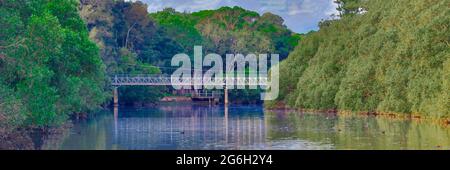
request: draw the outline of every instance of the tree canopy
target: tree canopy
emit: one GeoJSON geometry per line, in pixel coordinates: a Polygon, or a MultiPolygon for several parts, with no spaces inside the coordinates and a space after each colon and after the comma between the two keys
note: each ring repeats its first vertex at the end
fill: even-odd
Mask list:
{"type": "MultiPolygon", "coordinates": [[[[237,7],[225,7],[215,10],[208,10],[191,13],[178,12],[173,9],[169,8],[159,12],[150,14],[146,11],[147,5],[141,2],[111,1],[81,1],[80,15],[87,21],[90,32],[90,37],[96,41],[100,48],[103,60],[107,67],[107,74],[137,74],[160,73],[171,74],[175,69],[171,67],[171,58],[178,53],[186,53],[192,56],[195,45],[202,45],[204,53],[217,53],[223,56],[228,53],[240,53],[244,54],[253,53],[279,53],[282,59],[287,57],[298,43],[300,36],[286,28],[281,17],[268,13],[261,16],[257,13],[237,7]]],[[[153,102],[169,91],[158,88],[144,87],[132,88],[122,87],[120,90],[122,101],[143,102],[153,102]]],[[[248,93],[255,97],[259,99],[258,93],[248,93]]]]}
{"type": "Polygon", "coordinates": [[[207,10],[191,13],[185,13],[177,12],[173,9],[168,9],[150,15],[156,22],[174,41],[179,42],[186,52],[190,53],[193,49],[193,45],[202,45],[206,52],[212,52],[220,55],[240,53],[245,54],[253,53],[257,54],[262,53],[273,53],[280,54],[280,59],[285,59],[298,43],[300,38],[299,34],[294,33],[287,28],[284,24],[284,20],[279,16],[269,13],[262,14],[262,16],[255,12],[246,10],[239,7],[223,7],[216,10],[207,10]]]}
{"type": "Polygon", "coordinates": [[[352,4],[360,3],[368,11],[351,15],[344,15],[339,19],[322,24],[320,30],[306,35],[300,44],[280,66],[281,70],[281,95],[278,102],[266,103],[269,107],[281,102],[293,107],[311,109],[337,109],[341,110],[398,113],[411,114],[438,118],[450,116],[449,64],[450,60],[450,33],[449,29],[450,21],[450,11],[448,7],[448,1],[440,0],[423,1],[419,0],[402,0],[394,1],[372,0],[364,1],[342,1],[344,10],[356,9],[352,4]]]}
{"type": "Polygon", "coordinates": [[[78,1],[72,0],[38,0],[34,1],[20,0],[0,0],[0,7],[0,60],[0,116],[15,120],[13,124],[41,127],[62,124],[70,114],[88,112],[94,110],[107,100],[108,95],[104,92],[105,84],[105,67],[98,53],[98,46],[88,38],[88,31],[84,22],[77,13],[78,1]]]}

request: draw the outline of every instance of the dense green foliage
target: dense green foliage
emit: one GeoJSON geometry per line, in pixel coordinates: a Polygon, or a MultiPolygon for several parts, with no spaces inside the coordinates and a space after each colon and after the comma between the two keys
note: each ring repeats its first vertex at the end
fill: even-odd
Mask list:
{"type": "MultiPolygon", "coordinates": [[[[111,76],[117,74],[155,74],[161,72],[159,68],[152,66],[162,62],[170,63],[170,59],[176,52],[179,47],[172,45],[162,33],[159,33],[154,23],[148,16],[147,5],[141,2],[110,1],[82,0],[80,6],[80,14],[87,23],[91,38],[97,43],[100,48],[101,56],[107,68],[107,73],[111,76]],[[162,56],[171,56],[165,58],[162,56]],[[157,60],[154,58],[162,58],[157,60]]],[[[146,102],[156,102],[163,94],[165,88],[143,87],[120,87],[119,92],[122,103],[128,104],[146,102]]]]}
{"type": "Polygon", "coordinates": [[[108,74],[129,74],[140,73],[142,74],[159,72],[159,70],[146,63],[141,59],[145,57],[149,50],[153,50],[153,43],[160,41],[157,37],[159,35],[156,31],[154,24],[147,16],[147,6],[139,1],[135,3],[120,1],[108,1],[82,0],[80,6],[80,15],[87,23],[90,34],[90,38],[94,40],[100,48],[102,58],[107,68],[108,74]]]}
{"type": "MultiPolygon", "coordinates": [[[[215,53],[225,57],[226,54],[261,54],[265,53],[270,54],[279,54],[281,60],[285,59],[298,43],[300,35],[292,32],[283,24],[284,20],[279,16],[269,13],[261,15],[255,12],[246,10],[239,7],[223,7],[216,10],[207,10],[191,13],[181,13],[169,8],[157,13],[150,14],[151,18],[155,21],[160,30],[168,36],[172,41],[177,43],[182,47],[179,52],[183,52],[192,55],[194,45],[199,45],[203,46],[204,55],[211,53],[215,53]]],[[[249,103],[261,102],[259,94],[260,90],[235,90],[230,92],[230,97],[231,101],[242,103],[249,103]]],[[[163,65],[167,67],[171,65],[163,65]]]]}
{"type": "Polygon", "coordinates": [[[77,8],[79,2],[72,0],[37,0],[33,1],[23,0],[0,0],[0,103],[0,111],[1,127],[5,123],[12,127],[20,125],[35,126],[41,127],[51,125],[57,125],[65,121],[69,114],[87,112],[97,108],[109,97],[104,93],[105,83],[104,66],[98,54],[98,47],[89,40],[88,33],[84,22],[79,16],[77,8]]]}
{"type": "MultiPolygon", "coordinates": [[[[108,74],[138,74],[159,73],[170,74],[177,68],[171,68],[171,60],[174,55],[180,53],[186,53],[192,56],[195,45],[202,45],[204,53],[217,53],[223,56],[228,53],[278,53],[285,59],[297,44],[300,37],[286,28],[282,19],[278,16],[268,13],[261,16],[255,12],[248,11],[238,7],[226,7],[215,10],[209,10],[192,13],[181,13],[169,8],[158,13],[148,14],[147,5],[140,2],[82,0],[81,5],[81,15],[87,22],[91,37],[99,44],[102,57],[107,67],[108,74]]],[[[170,90],[150,87],[120,87],[119,91],[122,102],[150,102],[155,101],[170,90]]],[[[240,99],[259,99],[258,92],[245,92],[246,96],[240,99]]],[[[238,96],[238,91],[231,97],[238,96]]]]}
{"type": "MultiPolygon", "coordinates": [[[[181,13],[171,9],[152,14],[147,13],[147,5],[141,2],[79,0],[0,0],[0,77],[0,133],[22,126],[33,126],[40,127],[62,124],[70,114],[88,112],[96,109],[111,96],[107,87],[107,74],[142,74],[171,73],[170,62],[173,55],[180,53],[192,54],[194,45],[202,45],[205,53],[217,53],[223,56],[227,53],[279,53],[282,59],[290,55],[281,65],[281,92],[279,101],[267,103],[268,107],[283,102],[291,107],[315,109],[334,109],[358,111],[394,112],[435,117],[448,117],[450,113],[450,58],[449,37],[450,12],[447,0],[404,0],[394,1],[372,0],[337,0],[340,19],[320,23],[321,30],[305,35],[299,43],[300,36],[287,29],[282,18],[270,13],[260,14],[237,7],[228,7],[191,13],[181,13]]],[[[121,87],[120,92],[124,102],[153,102],[163,95],[168,89],[144,87],[121,87]]],[[[259,99],[258,91],[232,91],[231,98],[246,100],[259,99]]]]}
{"type": "Polygon", "coordinates": [[[345,12],[340,20],[322,22],[320,31],[309,33],[291,55],[288,59],[281,63],[281,95],[279,101],[268,103],[267,106],[273,106],[278,102],[283,102],[291,107],[313,109],[334,109],[360,111],[392,112],[410,114],[418,114],[431,117],[446,117],[450,116],[449,64],[450,60],[450,13],[447,0],[400,0],[394,1],[374,0],[366,1],[350,1],[351,8],[345,4],[340,4],[347,9],[358,9],[358,12],[345,12]]]}
{"type": "Polygon", "coordinates": [[[261,16],[255,12],[246,10],[239,7],[223,7],[216,10],[208,10],[191,13],[181,13],[169,8],[163,11],[156,13],[150,15],[167,35],[182,46],[185,53],[191,53],[193,49],[193,45],[202,45],[204,49],[205,53],[216,53],[220,55],[240,53],[245,54],[253,53],[257,54],[262,53],[271,53],[280,54],[282,60],[287,57],[290,51],[292,51],[300,39],[299,35],[292,32],[283,25],[284,20],[280,17],[270,13],[266,13],[261,16]]]}

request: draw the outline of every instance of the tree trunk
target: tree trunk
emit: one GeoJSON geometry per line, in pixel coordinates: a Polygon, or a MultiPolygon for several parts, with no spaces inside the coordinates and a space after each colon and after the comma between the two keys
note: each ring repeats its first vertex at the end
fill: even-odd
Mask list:
{"type": "Polygon", "coordinates": [[[125,42],[125,48],[128,48],[128,41],[130,33],[133,28],[137,23],[134,23],[128,30],[125,42]]]}

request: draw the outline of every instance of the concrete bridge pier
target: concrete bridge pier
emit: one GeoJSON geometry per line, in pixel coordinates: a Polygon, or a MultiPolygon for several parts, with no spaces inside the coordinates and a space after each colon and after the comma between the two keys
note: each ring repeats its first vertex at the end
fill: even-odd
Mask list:
{"type": "Polygon", "coordinates": [[[224,91],[224,104],[226,108],[228,105],[228,90],[225,86],[224,91]]]}
{"type": "Polygon", "coordinates": [[[119,97],[118,94],[119,96],[118,91],[118,87],[113,87],[113,97],[114,107],[120,106],[119,105],[119,97]]]}

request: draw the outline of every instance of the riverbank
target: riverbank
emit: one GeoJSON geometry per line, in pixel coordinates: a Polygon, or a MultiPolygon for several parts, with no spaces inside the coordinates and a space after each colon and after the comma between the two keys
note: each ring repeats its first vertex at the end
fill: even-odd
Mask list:
{"type": "Polygon", "coordinates": [[[45,149],[49,146],[54,145],[61,142],[62,138],[69,133],[73,126],[73,122],[86,120],[90,118],[85,118],[83,119],[77,119],[79,120],[71,119],[63,124],[58,126],[40,127],[22,127],[5,131],[2,130],[0,134],[0,150],[40,150],[45,149]]]}
{"type": "Polygon", "coordinates": [[[265,108],[271,111],[280,111],[291,112],[314,113],[332,113],[341,116],[370,116],[381,117],[391,119],[410,120],[418,122],[426,122],[438,124],[444,127],[450,127],[450,117],[440,118],[433,117],[427,116],[423,116],[423,114],[415,113],[411,114],[407,113],[383,112],[367,111],[353,111],[333,109],[322,109],[324,110],[314,109],[294,108],[287,106],[284,102],[279,102],[271,106],[264,105],[265,108]]]}
{"type": "Polygon", "coordinates": [[[16,129],[18,130],[11,130],[7,132],[3,131],[0,134],[0,150],[33,150],[34,146],[30,136],[25,132],[22,130],[16,129]]]}

